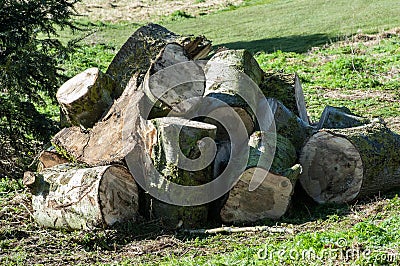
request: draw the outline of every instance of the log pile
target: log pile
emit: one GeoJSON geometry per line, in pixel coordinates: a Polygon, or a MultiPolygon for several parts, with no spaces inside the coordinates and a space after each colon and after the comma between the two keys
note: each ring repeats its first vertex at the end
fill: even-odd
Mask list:
{"type": "Polygon", "coordinates": [[[400,136],[390,131],[382,121],[373,121],[354,115],[346,108],[326,107],[319,122],[312,124],[308,116],[301,83],[298,75],[263,71],[250,53],[245,50],[224,50],[215,52],[210,58],[211,42],[204,37],[181,36],[155,24],[149,24],[138,29],[121,48],[105,73],[96,68],[91,68],[75,76],[60,87],[57,96],[63,116],[69,124],[52,138],[52,149],[41,152],[37,172],[25,172],[24,183],[32,192],[34,215],[37,222],[46,227],[87,230],[92,228],[111,226],[118,222],[135,222],[139,216],[149,219],[160,219],[167,228],[194,228],[204,226],[209,220],[219,220],[227,224],[250,223],[267,219],[280,219],[290,206],[295,186],[300,185],[316,202],[347,202],[400,186],[400,136]]]}

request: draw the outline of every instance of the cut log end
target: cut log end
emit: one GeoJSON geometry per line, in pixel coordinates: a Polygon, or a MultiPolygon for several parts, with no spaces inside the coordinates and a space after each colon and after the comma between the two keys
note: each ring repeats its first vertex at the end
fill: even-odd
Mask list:
{"type": "Polygon", "coordinates": [[[134,221],[136,220],[136,214],[138,210],[138,189],[132,177],[126,169],[121,167],[109,167],[103,175],[99,188],[99,201],[103,218],[107,225],[112,225],[116,223],[129,220],[134,221]]]}
{"type": "Polygon", "coordinates": [[[300,163],[303,167],[303,172],[300,177],[300,181],[303,187],[310,196],[316,201],[320,203],[331,202],[338,202],[336,203],[348,202],[356,198],[361,188],[363,179],[363,166],[361,157],[357,149],[350,141],[343,137],[337,136],[328,132],[322,131],[311,137],[304,147],[300,156],[300,163]]]}
{"type": "Polygon", "coordinates": [[[74,125],[80,125],[87,128],[91,127],[100,119],[103,114],[109,107],[113,103],[113,99],[119,96],[119,91],[116,95],[116,88],[119,87],[111,77],[106,74],[104,74],[97,68],[90,68],[70,79],[59,88],[56,95],[58,101],[64,114],[69,122],[74,125]]]}
{"type": "Polygon", "coordinates": [[[28,173],[29,179],[26,184],[31,183],[30,179],[35,178],[31,187],[32,193],[32,200],[33,216],[37,222],[44,227],[87,230],[95,228],[101,228],[112,225],[116,222],[135,221],[138,209],[138,189],[134,180],[127,169],[119,165],[113,165],[90,168],[82,168],[76,165],[62,164],[45,170],[39,174],[35,174],[32,178],[28,173]]]}
{"type": "Polygon", "coordinates": [[[62,103],[66,104],[70,104],[85,96],[88,92],[90,87],[94,84],[99,74],[99,69],[94,67],[95,68],[90,68],[83,72],[70,79],[61,86],[57,92],[57,99],[62,103]]]}
{"type": "Polygon", "coordinates": [[[228,199],[220,213],[222,221],[228,223],[252,222],[264,219],[278,219],[285,213],[289,205],[293,188],[291,181],[287,178],[283,176],[274,174],[262,168],[254,167],[248,169],[243,173],[238,182],[231,191],[228,199]],[[249,191],[249,184],[252,179],[259,181],[263,180],[259,187],[253,191],[249,191]]]}

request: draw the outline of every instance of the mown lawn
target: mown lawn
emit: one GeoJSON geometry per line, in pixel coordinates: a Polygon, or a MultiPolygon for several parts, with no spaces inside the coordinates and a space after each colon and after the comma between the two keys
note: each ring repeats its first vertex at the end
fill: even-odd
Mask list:
{"type": "MultiPolygon", "coordinates": [[[[386,265],[398,265],[400,261],[400,201],[397,190],[344,205],[318,205],[304,195],[301,188],[297,187],[293,206],[280,221],[263,221],[267,225],[279,225],[294,229],[294,234],[271,233],[265,232],[255,233],[207,235],[192,235],[164,230],[158,221],[144,222],[138,225],[125,225],[117,228],[92,232],[66,232],[42,229],[35,224],[30,214],[30,196],[18,180],[4,179],[0,181],[0,263],[4,265],[85,265],[89,264],[106,265],[159,265],[386,265]]],[[[346,106],[357,114],[369,117],[383,117],[394,130],[400,130],[400,30],[392,30],[400,25],[400,5],[395,1],[324,1],[286,0],[280,1],[248,1],[245,6],[196,18],[162,18],[162,24],[179,33],[204,34],[216,44],[234,48],[246,48],[252,51],[263,69],[298,73],[302,81],[308,107],[312,120],[317,121],[325,105],[346,106]]],[[[108,24],[96,23],[89,27],[99,30],[84,40],[84,44],[63,66],[66,74],[71,76],[91,66],[97,66],[104,70],[122,44],[139,25],[130,23],[108,24]]],[[[71,38],[68,32],[62,32],[63,40],[71,38]]],[[[49,107],[42,112],[54,112],[55,108],[49,107]]]]}

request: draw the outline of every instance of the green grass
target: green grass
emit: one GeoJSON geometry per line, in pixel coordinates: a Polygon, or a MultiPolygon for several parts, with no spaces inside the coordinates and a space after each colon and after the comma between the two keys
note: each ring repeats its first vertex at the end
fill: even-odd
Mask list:
{"type": "Polygon", "coordinates": [[[394,0],[381,1],[377,0],[367,1],[362,0],[348,1],[344,0],[334,1],[318,0],[314,1],[298,0],[284,0],[280,1],[261,1],[249,2],[247,6],[228,12],[224,12],[174,23],[169,22],[164,25],[174,31],[189,34],[203,34],[212,40],[217,45],[221,45],[230,48],[240,48],[245,47],[253,52],[262,51],[272,52],[277,50],[303,52],[314,46],[324,44],[340,36],[356,33],[360,29],[364,32],[375,32],[399,26],[400,22],[400,5],[394,0]]]}
{"type": "Polygon", "coordinates": [[[359,115],[370,117],[393,117],[398,115],[400,108],[400,95],[398,91],[400,84],[400,55],[399,51],[400,37],[395,36],[387,39],[375,40],[375,43],[343,41],[323,48],[319,48],[307,53],[284,52],[280,51],[272,53],[259,53],[256,57],[261,67],[266,70],[283,71],[291,73],[298,73],[303,83],[307,103],[312,119],[316,121],[326,105],[341,106],[346,106],[359,115]],[[358,99],[350,96],[355,94],[362,96],[358,99]],[[391,97],[379,97],[383,93],[391,97]],[[332,93],[330,98],[328,92],[332,93]]]}
{"type": "MultiPolygon", "coordinates": [[[[171,30],[183,34],[204,35],[213,41],[215,46],[224,46],[234,49],[245,47],[253,52],[263,51],[272,52],[279,50],[286,51],[305,52],[311,47],[325,44],[335,40],[339,37],[353,34],[360,30],[364,32],[376,32],[400,26],[400,6],[396,0],[372,0],[368,1],[362,0],[349,1],[345,0],[330,1],[322,0],[311,1],[301,0],[251,0],[246,2],[240,7],[233,7],[228,10],[215,12],[209,15],[183,19],[182,16],[173,16],[169,19],[164,19],[160,22],[171,30]]],[[[119,48],[140,24],[129,22],[114,24],[96,22],[98,23],[93,24],[98,31],[88,38],[88,42],[101,43],[106,43],[119,48]]],[[[71,36],[67,31],[61,34],[65,40],[71,36]]]]}

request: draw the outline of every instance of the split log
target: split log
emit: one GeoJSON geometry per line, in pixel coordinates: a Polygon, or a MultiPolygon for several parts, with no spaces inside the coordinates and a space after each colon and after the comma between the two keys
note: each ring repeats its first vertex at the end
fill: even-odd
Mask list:
{"type": "Polygon", "coordinates": [[[289,140],[279,135],[263,132],[256,131],[250,138],[249,142],[250,150],[249,157],[246,169],[235,186],[233,187],[225,204],[220,213],[222,221],[226,223],[245,223],[265,219],[278,219],[287,211],[296,181],[301,172],[301,165],[295,165],[296,157],[296,153],[295,149],[289,140]],[[254,184],[259,187],[254,188],[254,184]]]}
{"type": "Polygon", "coordinates": [[[266,97],[270,98],[274,98],[280,101],[292,112],[301,119],[307,124],[310,123],[306,108],[303,90],[301,84],[299,77],[295,74],[288,74],[277,72],[264,72],[263,82],[260,84],[260,88],[263,92],[266,97]]]}
{"type": "MultiPolygon", "coordinates": [[[[195,186],[205,184],[212,180],[212,162],[214,158],[215,149],[206,149],[202,145],[208,146],[204,138],[215,139],[216,127],[208,124],[175,117],[155,118],[153,122],[157,131],[156,141],[153,141],[153,145],[150,150],[150,155],[156,169],[166,179],[155,180],[149,185],[158,187],[159,190],[164,190],[167,194],[169,188],[168,181],[181,185],[188,186],[195,186]]],[[[178,206],[168,204],[148,195],[147,206],[146,210],[150,210],[150,216],[154,218],[161,218],[165,225],[169,227],[175,227],[181,220],[183,223],[183,227],[197,227],[203,225],[207,221],[208,209],[208,204],[196,206],[178,206]]]]}
{"type": "Polygon", "coordinates": [[[63,113],[66,117],[68,122],[73,125],[82,126],[86,128],[90,128],[101,118],[103,114],[112,104],[116,96],[115,91],[118,86],[110,76],[101,72],[98,68],[90,68],[68,80],[58,89],[56,97],[61,107],[63,113]]]}
{"type": "Polygon", "coordinates": [[[123,90],[131,78],[136,74],[138,79],[138,85],[142,82],[145,74],[154,59],[165,46],[168,43],[176,42],[183,45],[188,53],[191,59],[200,59],[207,55],[211,49],[211,42],[202,36],[194,37],[188,37],[180,36],[159,25],[151,23],[141,27],[133,33],[121,48],[110,64],[106,73],[113,77],[123,90]]]}
{"type": "Polygon", "coordinates": [[[138,189],[134,180],[126,168],[118,165],[113,165],[90,168],[82,168],[67,164],[64,164],[43,170],[40,174],[34,174],[30,172],[25,173],[24,178],[24,184],[30,188],[32,193],[32,199],[33,215],[38,224],[45,227],[69,229],[75,229],[90,230],[96,228],[102,228],[113,225],[117,222],[135,221],[138,208],[138,189]]]}
{"type": "Polygon", "coordinates": [[[153,106],[149,119],[157,117],[165,116],[172,111],[175,115],[184,114],[190,110],[199,101],[187,101],[190,99],[203,96],[205,87],[205,77],[203,69],[193,61],[189,61],[189,56],[182,45],[172,43],[165,46],[150,67],[145,76],[143,84],[143,90],[153,106]]]}
{"type": "Polygon", "coordinates": [[[370,124],[357,127],[342,129],[325,129],[320,131],[314,135],[308,140],[303,149],[300,156],[300,162],[303,167],[303,172],[300,178],[300,182],[305,190],[315,201],[320,203],[331,202],[341,203],[348,202],[360,197],[373,195],[379,192],[383,192],[400,186],[400,136],[389,130],[384,124],[376,121],[370,124]]]}
{"type": "Polygon", "coordinates": [[[317,126],[318,130],[323,128],[330,129],[334,128],[339,129],[359,126],[364,125],[370,123],[369,119],[355,115],[349,109],[345,107],[341,107],[339,108],[330,106],[326,106],[322,114],[319,122],[317,126]]]}
{"type": "Polygon", "coordinates": [[[267,127],[266,131],[272,132],[276,130],[277,133],[290,140],[293,145],[298,153],[299,153],[304,144],[312,134],[315,129],[309,125],[297,116],[292,112],[281,102],[276,99],[270,98],[262,98],[258,105],[257,111],[260,115],[258,116],[260,120],[264,120],[267,127]],[[275,126],[275,128],[273,126],[271,117],[268,116],[272,113],[275,126]],[[271,112],[266,112],[265,110],[270,107],[271,112]]]}
{"type": "Polygon", "coordinates": [[[79,127],[64,128],[53,137],[52,143],[61,154],[66,154],[70,156],[72,161],[80,162],[92,166],[105,165],[115,163],[123,163],[124,158],[136,145],[140,146],[142,151],[146,147],[145,140],[148,134],[153,134],[154,128],[151,123],[148,123],[141,115],[149,108],[144,95],[142,91],[136,91],[136,77],[133,77],[127,87],[123,94],[113,105],[102,121],[97,123],[90,132],[84,131],[79,127]]]}
{"type": "Polygon", "coordinates": [[[49,150],[45,150],[40,153],[38,157],[38,164],[37,171],[39,172],[45,169],[50,168],[57,165],[66,163],[70,162],[65,158],[63,157],[55,151],[49,150]]]}
{"type": "MultiPolygon", "coordinates": [[[[206,83],[206,87],[205,96],[214,98],[227,104],[234,110],[241,119],[249,135],[254,131],[255,123],[255,116],[254,112],[251,108],[256,106],[259,97],[257,85],[261,83],[262,75],[262,71],[257,62],[248,50],[225,50],[214,55],[207,63],[205,67],[206,83]]],[[[222,126],[211,119],[206,119],[205,122],[215,124],[218,128],[217,133],[221,139],[229,137],[222,126]]],[[[208,108],[214,112],[219,112],[228,116],[230,112],[226,111],[227,107],[222,106],[218,107],[217,105],[213,107],[208,108]]]]}

